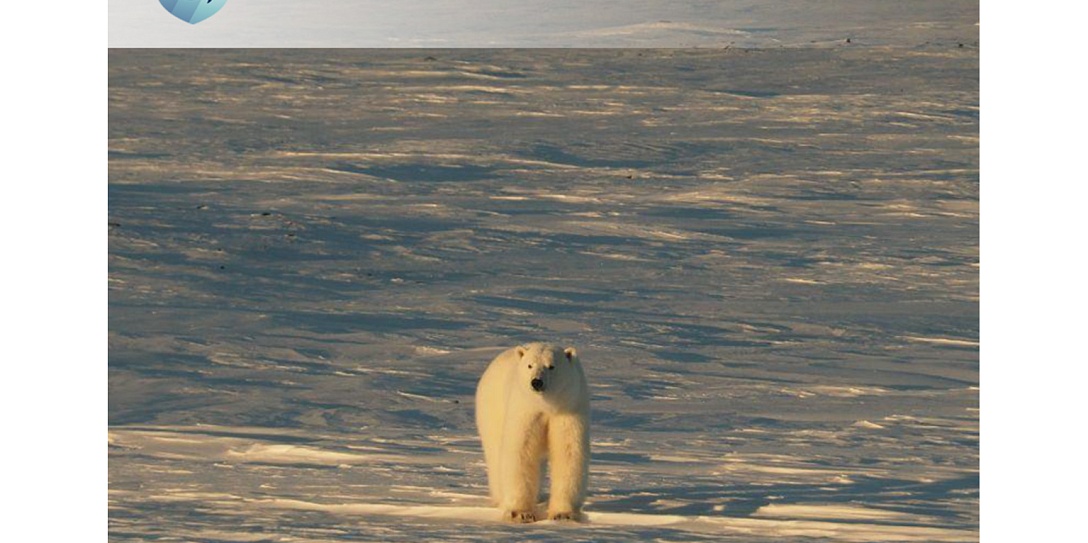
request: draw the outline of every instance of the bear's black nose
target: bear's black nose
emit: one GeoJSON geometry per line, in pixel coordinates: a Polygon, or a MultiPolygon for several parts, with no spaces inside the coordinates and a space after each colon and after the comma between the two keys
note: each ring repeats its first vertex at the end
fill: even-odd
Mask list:
{"type": "Polygon", "coordinates": [[[535,391],[541,391],[544,387],[544,383],[541,379],[537,378],[532,380],[530,384],[535,391]]]}

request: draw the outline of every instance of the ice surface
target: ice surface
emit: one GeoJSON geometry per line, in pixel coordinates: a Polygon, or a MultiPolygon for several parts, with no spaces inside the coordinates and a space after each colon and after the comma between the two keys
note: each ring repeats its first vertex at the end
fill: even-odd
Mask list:
{"type": "Polygon", "coordinates": [[[921,41],[913,46],[690,50],[112,50],[109,77],[109,516],[112,541],[412,541],[592,539],[598,541],[969,541],[978,539],[979,49],[921,41]],[[577,345],[589,373],[593,405],[593,457],[586,523],[507,526],[486,503],[486,480],[471,407],[476,380],[494,354],[530,339],[577,345]]]}

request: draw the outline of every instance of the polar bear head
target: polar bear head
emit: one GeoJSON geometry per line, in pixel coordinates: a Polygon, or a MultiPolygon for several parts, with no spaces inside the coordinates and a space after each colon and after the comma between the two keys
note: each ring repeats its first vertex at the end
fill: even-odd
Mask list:
{"type": "Polygon", "coordinates": [[[571,347],[562,348],[544,343],[532,343],[516,347],[516,353],[520,362],[518,370],[518,386],[525,386],[527,390],[549,397],[559,398],[569,396],[578,397],[583,394],[585,386],[585,377],[575,349],[571,347]]]}

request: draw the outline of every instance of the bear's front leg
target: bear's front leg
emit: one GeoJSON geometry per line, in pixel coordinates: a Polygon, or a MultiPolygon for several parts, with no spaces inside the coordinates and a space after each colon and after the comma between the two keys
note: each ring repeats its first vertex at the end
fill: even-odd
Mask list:
{"type": "Polygon", "coordinates": [[[503,436],[501,479],[503,503],[499,504],[504,512],[504,518],[509,521],[526,523],[536,521],[535,507],[539,492],[541,468],[545,444],[545,429],[541,417],[532,417],[531,419],[509,420],[503,436]]]}
{"type": "Polygon", "coordinates": [[[585,497],[588,477],[589,441],[587,422],[583,416],[572,414],[553,417],[548,426],[548,451],[551,486],[548,510],[548,518],[554,520],[580,520],[582,507],[585,497]]]}

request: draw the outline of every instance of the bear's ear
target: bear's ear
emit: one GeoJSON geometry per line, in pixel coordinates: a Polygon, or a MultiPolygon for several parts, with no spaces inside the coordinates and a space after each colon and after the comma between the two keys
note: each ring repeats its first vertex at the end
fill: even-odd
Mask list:
{"type": "Polygon", "coordinates": [[[516,349],[517,354],[519,358],[525,357],[524,356],[527,350],[522,346],[518,346],[516,349]]]}
{"type": "Polygon", "coordinates": [[[571,347],[567,347],[564,351],[566,357],[568,361],[573,362],[577,355],[575,348],[571,347]]]}

